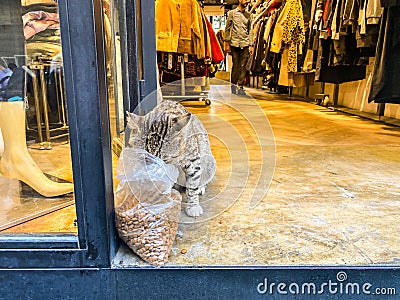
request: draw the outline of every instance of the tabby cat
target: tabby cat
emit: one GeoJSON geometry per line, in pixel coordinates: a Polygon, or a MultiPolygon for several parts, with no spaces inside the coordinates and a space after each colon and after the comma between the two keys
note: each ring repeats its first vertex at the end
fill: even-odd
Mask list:
{"type": "Polygon", "coordinates": [[[216,164],[211,152],[207,131],[197,116],[191,113],[180,104],[174,101],[167,100],[163,100],[150,112],[144,116],[132,114],[128,114],[128,127],[131,131],[129,137],[129,146],[144,149],[150,153],[160,158],[167,163],[173,164],[177,166],[179,170],[179,175],[177,183],[181,186],[186,188],[187,204],[185,210],[187,215],[193,217],[198,217],[204,212],[199,204],[199,195],[204,193],[205,187],[211,180],[215,174],[216,164]]]}

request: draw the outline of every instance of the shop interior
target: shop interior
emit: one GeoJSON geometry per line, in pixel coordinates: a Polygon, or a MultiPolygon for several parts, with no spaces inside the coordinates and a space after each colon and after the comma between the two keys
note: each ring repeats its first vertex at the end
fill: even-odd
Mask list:
{"type": "MultiPolygon", "coordinates": [[[[344,265],[398,265],[400,250],[400,234],[396,231],[400,202],[399,170],[400,122],[399,98],[388,96],[388,89],[379,92],[370,86],[379,80],[375,73],[375,55],[382,48],[380,31],[383,25],[394,26],[388,7],[382,7],[379,17],[371,17],[362,32],[353,29],[362,25],[347,19],[346,34],[329,17],[340,20],[333,5],[327,5],[325,1],[273,1],[251,0],[248,9],[253,19],[255,52],[247,66],[246,96],[232,94],[229,82],[232,60],[223,50],[223,36],[227,11],[236,8],[237,1],[182,1],[191,17],[190,22],[197,18],[202,37],[197,42],[200,46],[195,54],[192,48],[178,49],[174,52],[157,45],[157,59],[160,88],[143,100],[154,99],[175,100],[200,121],[206,130],[210,149],[215,162],[215,174],[199,199],[203,214],[193,217],[186,211],[187,193],[181,190],[182,205],[165,266],[344,265]],[[289,9],[298,23],[282,48],[270,51],[277,19],[289,9]],[[370,89],[376,97],[371,99],[370,89]]],[[[24,100],[20,102],[21,135],[26,145],[22,153],[34,163],[32,179],[14,172],[0,174],[0,233],[78,233],[72,185],[73,176],[68,133],[68,118],[56,0],[26,0],[15,6],[15,1],[9,1],[0,18],[4,30],[0,38],[15,41],[10,47],[0,46],[1,71],[13,65],[23,68],[24,100]],[[34,187],[44,181],[55,191],[51,194],[34,187]]],[[[116,0],[103,1],[108,97],[113,154],[115,203],[117,212],[124,199],[118,191],[121,183],[118,171],[122,149],[129,146],[125,144],[127,131],[123,95],[118,4],[116,0]]],[[[11,142],[16,140],[15,128],[7,130],[7,104],[16,104],[0,100],[0,131],[0,172],[5,169],[11,142]]],[[[113,262],[115,267],[152,266],[121,241],[121,246],[113,262]]],[[[156,28],[169,19],[158,16],[166,13],[159,8],[169,3],[165,0],[156,0],[156,28]]],[[[383,82],[386,88],[392,86],[390,82],[383,82]]],[[[342,1],[333,1],[338,8],[342,1]]],[[[367,0],[365,6],[376,1],[367,0]]]]}

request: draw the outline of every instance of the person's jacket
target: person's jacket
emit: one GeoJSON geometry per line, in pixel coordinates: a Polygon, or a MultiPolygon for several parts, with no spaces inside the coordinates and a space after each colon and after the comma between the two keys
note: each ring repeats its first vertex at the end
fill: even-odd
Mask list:
{"type": "Polygon", "coordinates": [[[253,41],[252,24],[251,17],[250,13],[246,11],[242,12],[237,8],[236,9],[229,11],[226,23],[225,32],[225,36],[224,40],[229,43],[230,46],[244,48],[244,47],[253,46],[253,41]]]}

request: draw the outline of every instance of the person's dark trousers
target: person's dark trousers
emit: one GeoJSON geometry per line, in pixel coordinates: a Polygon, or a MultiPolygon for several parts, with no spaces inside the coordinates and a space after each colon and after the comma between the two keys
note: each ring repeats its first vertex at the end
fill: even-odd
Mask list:
{"type": "Polygon", "coordinates": [[[231,47],[232,63],[231,84],[241,86],[243,86],[246,73],[246,71],[245,67],[249,58],[249,47],[240,48],[238,47],[231,47]]]}

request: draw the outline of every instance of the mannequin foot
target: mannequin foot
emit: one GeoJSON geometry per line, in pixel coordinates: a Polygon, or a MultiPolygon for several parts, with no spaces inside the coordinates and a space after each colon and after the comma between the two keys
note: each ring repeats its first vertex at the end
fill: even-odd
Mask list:
{"type": "Polygon", "coordinates": [[[54,197],[66,194],[73,192],[74,187],[72,183],[58,183],[51,180],[47,178],[35,163],[30,156],[26,157],[22,159],[15,160],[9,159],[4,156],[0,158],[0,174],[5,177],[10,178],[17,179],[27,184],[33,189],[40,194],[45,197],[54,197]]]}

